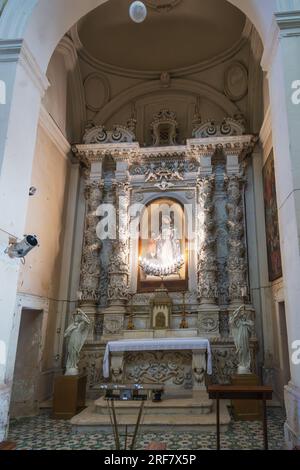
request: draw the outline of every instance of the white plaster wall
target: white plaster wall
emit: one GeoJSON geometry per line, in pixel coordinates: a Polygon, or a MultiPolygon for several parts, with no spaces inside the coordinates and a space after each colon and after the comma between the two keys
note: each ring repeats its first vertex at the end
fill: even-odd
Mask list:
{"type": "MultiPolygon", "coordinates": [[[[52,370],[54,366],[54,348],[56,333],[57,314],[59,307],[60,295],[61,263],[63,252],[63,246],[65,229],[66,205],[66,199],[68,191],[68,178],[70,170],[70,164],[67,158],[57,148],[43,129],[39,126],[31,183],[37,190],[36,194],[29,199],[26,223],[26,233],[36,234],[39,242],[39,247],[33,250],[26,258],[26,264],[21,267],[18,285],[19,294],[46,299],[49,301],[49,311],[41,364],[41,372],[47,381],[46,371],[52,370]]],[[[46,395],[49,385],[44,386],[41,382],[41,387],[46,395]]]]}
{"type": "Polygon", "coordinates": [[[64,136],[68,137],[67,126],[67,110],[68,88],[68,77],[64,57],[56,51],[52,57],[47,71],[47,75],[50,85],[42,101],[45,107],[52,118],[53,119],[64,136]]]}

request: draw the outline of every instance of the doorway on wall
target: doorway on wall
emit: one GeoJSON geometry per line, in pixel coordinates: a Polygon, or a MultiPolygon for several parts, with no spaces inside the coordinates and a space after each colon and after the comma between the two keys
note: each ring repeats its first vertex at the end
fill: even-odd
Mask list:
{"type": "Polygon", "coordinates": [[[287,328],[285,308],[285,302],[278,302],[279,322],[279,333],[280,355],[280,365],[282,377],[282,382],[283,386],[287,385],[291,378],[290,373],[289,350],[288,339],[287,328]]]}
{"type": "Polygon", "coordinates": [[[38,394],[40,363],[40,352],[41,340],[42,322],[43,314],[42,310],[36,310],[27,308],[23,308],[22,310],[17,348],[11,401],[10,414],[11,417],[19,417],[32,416],[37,414],[39,409],[38,394]]]}

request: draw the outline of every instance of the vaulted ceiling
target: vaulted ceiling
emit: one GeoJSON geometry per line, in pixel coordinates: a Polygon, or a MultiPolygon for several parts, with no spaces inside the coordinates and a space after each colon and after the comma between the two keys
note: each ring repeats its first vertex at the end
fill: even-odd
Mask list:
{"type": "Polygon", "coordinates": [[[245,16],[237,9],[225,0],[144,0],[146,4],[159,5],[166,2],[174,6],[168,10],[161,11],[148,7],[148,14],[146,20],[140,24],[134,23],[129,17],[128,10],[132,0],[110,0],[86,16],[79,22],[78,29],[79,37],[83,46],[91,56],[104,63],[133,70],[144,71],[168,71],[187,67],[215,57],[233,46],[240,38],[245,25],[245,16]]]}

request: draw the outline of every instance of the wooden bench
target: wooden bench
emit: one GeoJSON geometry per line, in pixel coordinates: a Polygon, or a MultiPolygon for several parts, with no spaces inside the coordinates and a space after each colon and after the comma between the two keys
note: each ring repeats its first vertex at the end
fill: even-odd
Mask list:
{"type": "Polygon", "coordinates": [[[208,388],[209,399],[216,399],[216,414],[217,436],[217,449],[220,450],[220,408],[219,399],[236,399],[241,400],[245,399],[262,400],[263,404],[263,425],[264,445],[264,449],[268,450],[267,418],[266,400],[272,400],[272,388],[268,386],[249,386],[227,385],[209,385],[208,388]]]}
{"type": "Polygon", "coordinates": [[[16,448],[16,443],[14,442],[8,441],[4,441],[0,443],[0,451],[3,450],[15,450],[16,448]]]}

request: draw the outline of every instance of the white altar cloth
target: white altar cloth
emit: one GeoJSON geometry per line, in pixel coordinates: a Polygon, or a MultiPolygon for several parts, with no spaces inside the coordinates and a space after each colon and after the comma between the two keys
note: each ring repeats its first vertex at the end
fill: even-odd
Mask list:
{"type": "Polygon", "coordinates": [[[110,353],[114,352],[139,351],[145,351],[156,350],[160,351],[165,350],[198,350],[205,349],[207,353],[207,374],[212,375],[212,360],[210,343],[208,339],[195,337],[193,338],[167,338],[153,339],[125,340],[109,341],[106,346],[103,362],[103,375],[106,379],[110,376],[109,359],[110,353]]]}

